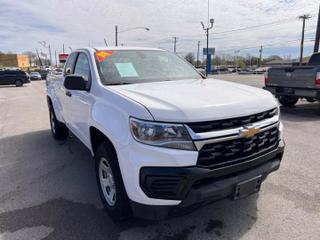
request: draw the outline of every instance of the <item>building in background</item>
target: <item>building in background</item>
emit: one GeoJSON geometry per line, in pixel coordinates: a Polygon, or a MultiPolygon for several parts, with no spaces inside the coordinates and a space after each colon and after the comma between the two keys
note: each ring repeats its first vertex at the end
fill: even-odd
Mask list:
{"type": "Polygon", "coordinates": [[[17,54],[6,54],[0,53],[0,66],[7,67],[16,67],[24,69],[30,67],[30,60],[28,56],[27,55],[17,54]]]}

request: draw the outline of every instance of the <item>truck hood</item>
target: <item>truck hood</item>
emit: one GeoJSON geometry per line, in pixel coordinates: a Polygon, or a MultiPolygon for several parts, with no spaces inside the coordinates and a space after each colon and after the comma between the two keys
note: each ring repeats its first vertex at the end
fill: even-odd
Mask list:
{"type": "Polygon", "coordinates": [[[146,83],[110,86],[111,88],[145,106],[152,115],[156,121],[177,122],[193,122],[215,120],[243,116],[252,114],[272,109],[278,105],[276,99],[267,91],[257,88],[244,85],[213,79],[205,79],[201,80],[186,80],[146,83]]]}

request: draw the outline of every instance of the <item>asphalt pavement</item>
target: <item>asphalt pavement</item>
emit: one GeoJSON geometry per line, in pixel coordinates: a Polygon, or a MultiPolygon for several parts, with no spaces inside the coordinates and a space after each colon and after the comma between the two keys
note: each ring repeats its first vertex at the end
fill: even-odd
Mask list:
{"type": "MultiPolygon", "coordinates": [[[[121,222],[112,221],[103,208],[97,191],[93,162],[89,151],[74,136],[65,141],[54,141],[50,133],[44,81],[35,81],[23,87],[0,86],[0,240],[29,240],[52,239],[67,240],[96,239],[100,240],[127,239],[147,240],[223,239],[320,239],[320,103],[309,103],[302,101],[292,109],[281,108],[281,115],[285,128],[286,150],[280,170],[270,175],[263,185],[260,193],[238,201],[222,200],[184,216],[159,222],[150,222],[134,219],[121,222]]],[[[259,87],[263,86],[263,76],[218,75],[213,77],[259,87]]]]}

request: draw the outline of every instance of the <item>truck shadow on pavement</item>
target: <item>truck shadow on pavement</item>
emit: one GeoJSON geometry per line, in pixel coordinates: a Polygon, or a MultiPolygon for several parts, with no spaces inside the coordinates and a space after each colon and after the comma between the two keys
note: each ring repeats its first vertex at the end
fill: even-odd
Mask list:
{"type": "MultiPolygon", "coordinates": [[[[159,222],[151,222],[132,218],[121,222],[113,221],[103,208],[99,197],[95,178],[94,165],[89,152],[76,138],[72,137],[63,142],[55,142],[52,138],[49,130],[44,130],[0,139],[0,186],[2,190],[0,194],[0,236],[9,236],[8,239],[19,239],[14,235],[21,230],[43,226],[51,229],[44,239],[111,239],[147,239],[151,240],[162,239],[210,239],[217,238],[238,239],[251,229],[257,219],[257,201],[258,195],[254,195],[245,199],[237,201],[224,200],[214,203],[187,215],[159,222]]],[[[32,239],[27,234],[20,239],[32,239]]]]}
{"type": "Polygon", "coordinates": [[[281,118],[286,121],[296,122],[307,121],[320,121],[320,103],[308,103],[304,101],[300,101],[297,105],[291,108],[283,107],[281,107],[281,118]]]}

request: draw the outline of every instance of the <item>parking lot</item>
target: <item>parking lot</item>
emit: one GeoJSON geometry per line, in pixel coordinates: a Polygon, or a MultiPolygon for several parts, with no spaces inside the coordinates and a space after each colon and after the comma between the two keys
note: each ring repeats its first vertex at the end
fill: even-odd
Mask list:
{"type": "MultiPolygon", "coordinates": [[[[55,142],[50,133],[45,87],[45,81],[35,81],[20,88],[0,85],[0,240],[15,239],[109,239],[147,239],[151,240],[164,239],[260,239],[319,239],[320,233],[320,111],[320,103],[309,103],[301,100],[295,108],[282,108],[281,115],[285,128],[286,150],[280,170],[270,175],[263,185],[260,193],[238,201],[222,200],[185,216],[160,222],[149,222],[133,219],[122,222],[113,222],[102,207],[96,185],[94,166],[90,153],[76,138],[70,137],[67,141],[55,142]]],[[[216,75],[212,78],[219,78],[259,87],[263,86],[263,75],[216,75]]]]}

